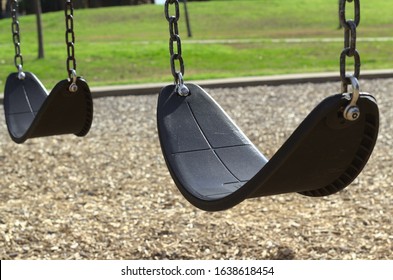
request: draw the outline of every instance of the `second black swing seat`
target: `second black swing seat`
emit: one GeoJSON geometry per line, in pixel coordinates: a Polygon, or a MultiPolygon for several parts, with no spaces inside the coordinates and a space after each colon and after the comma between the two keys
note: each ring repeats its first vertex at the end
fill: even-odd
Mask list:
{"type": "Polygon", "coordinates": [[[10,136],[17,143],[24,143],[28,138],[40,137],[64,134],[74,134],[78,136],[85,136],[88,132],[91,126],[93,118],[93,104],[90,90],[86,82],[76,74],[76,63],[74,46],[75,40],[73,14],[74,9],[72,0],[65,0],[65,10],[66,32],[65,36],[68,56],[66,62],[68,79],[60,81],[52,90],[49,95],[45,88],[33,73],[23,71],[23,58],[21,53],[20,34],[20,30],[18,16],[18,1],[14,0],[10,2],[12,22],[11,28],[13,41],[15,48],[14,62],[18,72],[10,74],[7,78],[4,93],[4,109],[6,122],[10,136]]]}
{"type": "Polygon", "coordinates": [[[93,106],[92,97],[87,83],[81,78],[76,78],[75,82],[78,89],[75,93],[69,90],[70,85],[70,81],[66,80],[61,81],[54,87],[49,95],[44,87],[35,75],[27,71],[23,80],[18,77],[19,72],[9,74],[7,79],[4,94],[4,105],[5,117],[9,133],[12,139],[17,143],[23,143],[29,138],[66,134],[74,134],[78,136],[85,136],[90,129],[93,117],[93,106]]]}
{"type": "Polygon", "coordinates": [[[186,84],[190,92],[189,96],[179,96],[176,91],[176,85],[167,86],[161,92],[158,99],[157,116],[158,131],[163,155],[175,184],[188,201],[198,208],[209,211],[216,211],[228,209],[249,198],[293,192],[297,192],[309,196],[326,196],[342,190],[354,180],[365,166],[371,154],[377,139],[379,122],[379,113],[375,99],[369,94],[361,93],[357,103],[361,113],[359,118],[353,122],[343,118],[343,111],[351,100],[350,94],[337,94],[324,99],[304,120],[269,161],[243,133],[217,103],[199,86],[192,84],[186,84]]]}

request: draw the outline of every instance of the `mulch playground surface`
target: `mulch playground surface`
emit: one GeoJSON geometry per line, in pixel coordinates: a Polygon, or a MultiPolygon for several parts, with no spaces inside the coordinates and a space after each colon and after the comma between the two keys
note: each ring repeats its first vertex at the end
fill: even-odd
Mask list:
{"type": "MultiPolygon", "coordinates": [[[[360,176],[346,189],[330,197],[313,198],[292,194],[250,199],[227,211],[210,213],[195,208],[182,197],[170,177],[161,154],[156,128],[156,95],[138,95],[94,99],[95,116],[91,132],[83,139],[71,135],[32,139],[21,145],[13,143],[7,133],[2,105],[0,112],[0,259],[393,259],[393,105],[393,79],[361,81],[361,90],[371,92],[378,100],[381,120],[379,138],[373,154],[360,176]]],[[[269,159],[314,106],[324,97],[339,92],[339,83],[323,83],[275,86],[266,86],[208,90],[249,138],[269,159]]]]}

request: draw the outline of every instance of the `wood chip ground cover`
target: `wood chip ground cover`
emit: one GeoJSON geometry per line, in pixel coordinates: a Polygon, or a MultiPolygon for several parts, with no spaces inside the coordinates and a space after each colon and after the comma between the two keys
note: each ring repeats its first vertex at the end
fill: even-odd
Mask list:
{"type": "MultiPolygon", "coordinates": [[[[393,154],[392,126],[393,120],[393,79],[380,80],[361,81],[362,90],[372,92],[378,100],[381,116],[381,124],[379,138],[372,157],[362,173],[347,189],[333,196],[322,198],[310,198],[295,194],[288,194],[247,200],[234,208],[223,212],[209,213],[194,208],[181,196],[171,179],[161,154],[156,129],[156,95],[101,98],[94,100],[95,112],[93,127],[87,137],[61,136],[29,140],[23,145],[13,144],[7,133],[2,106],[0,110],[0,217],[0,259],[393,259],[393,228],[392,224],[393,204],[392,172],[393,154]]],[[[267,157],[271,157],[311,109],[323,98],[340,90],[338,83],[287,85],[274,87],[267,86],[208,90],[211,94],[267,157]]]]}

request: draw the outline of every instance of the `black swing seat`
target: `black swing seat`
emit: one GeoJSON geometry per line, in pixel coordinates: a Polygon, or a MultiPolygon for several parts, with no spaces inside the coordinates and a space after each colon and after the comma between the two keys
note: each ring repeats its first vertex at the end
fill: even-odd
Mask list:
{"type": "Polygon", "coordinates": [[[53,89],[49,95],[44,87],[35,75],[29,72],[25,72],[26,77],[22,80],[18,79],[18,73],[13,73],[8,76],[6,83],[4,95],[4,109],[6,122],[10,136],[17,143],[24,143],[28,138],[40,137],[64,134],[74,134],[78,136],[85,136],[90,129],[93,117],[93,105],[90,90],[86,82],[78,77],[76,83],[78,87],[77,92],[73,93],[69,91],[70,82],[67,80],[60,81],[53,89]]]}
{"type": "Polygon", "coordinates": [[[325,196],[338,192],[350,184],[359,174],[369,159],[377,139],[379,120],[379,113],[375,99],[367,93],[361,93],[357,104],[361,113],[357,121],[348,121],[343,118],[342,112],[350,100],[350,94],[339,94],[331,96],[322,101],[305,119],[269,161],[258,150],[214,100],[199,86],[192,84],[186,84],[191,93],[186,97],[182,97],[175,93],[175,85],[165,87],[159,94],[157,112],[157,125],[162,151],[167,165],[175,184],[188,201],[198,208],[209,211],[216,211],[228,209],[249,198],[293,192],[298,192],[307,196],[325,196]]]}

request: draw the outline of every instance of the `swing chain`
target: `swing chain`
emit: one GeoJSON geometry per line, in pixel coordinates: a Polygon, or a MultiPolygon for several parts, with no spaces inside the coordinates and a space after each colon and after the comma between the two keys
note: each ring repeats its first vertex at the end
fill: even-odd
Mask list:
{"type": "Polygon", "coordinates": [[[13,41],[15,49],[14,63],[18,71],[18,79],[22,80],[25,79],[25,74],[23,71],[23,57],[21,53],[20,33],[20,29],[17,12],[18,10],[18,1],[16,0],[12,0],[10,6],[11,10],[12,24],[12,31],[13,41]]]}
{"type": "Polygon", "coordinates": [[[67,53],[68,57],[66,62],[68,75],[71,82],[69,89],[70,92],[75,92],[79,89],[76,84],[76,64],[74,44],[75,44],[75,37],[74,28],[73,13],[74,9],[73,5],[72,0],[66,0],[65,7],[65,11],[66,31],[65,36],[67,48],[67,53]]]}
{"type": "Polygon", "coordinates": [[[360,0],[339,0],[339,13],[340,23],[344,30],[344,48],[341,53],[340,58],[340,67],[341,87],[342,93],[348,92],[348,85],[352,85],[353,90],[352,97],[350,104],[345,108],[344,113],[344,117],[348,120],[354,121],[359,117],[360,113],[359,108],[355,105],[359,97],[359,85],[358,78],[359,80],[361,62],[360,61],[360,55],[356,48],[356,41],[357,37],[356,35],[357,27],[360,22],[360,0]],[[354,15],[355,19],[347,20],[346,15],[346,2],[354,2],[354,15]],[[346,74],[346,57],[353,57],[354,61],[354,74],[346,74]]]}
{"type": "Polygon", "coordinates": [[[360,69],[360,57],[359,53],[356,48],[356,40],[357,38],[356,33],[356,29],[360,22],[360,0],[340,0],[339,4],[339,8],[340,22],[344,30],[344,48],[341,53],[340,58],[340,74],[342,82],[342,88],[344,92],[347,91],[347,88],[351,83],[349,76],[346,73],[346,57],[354,57],[354,72],[353,76],[359,79],[360,69]],[[354,2],[354,10],[355,20],[349,19],[351,20],[346,20],[346,2],[354,2]]]}
{"type": "Polygon", "coordinates": [[[178,21],[180,17],[179,0],[165,0],[165,16],[169,24],[169,29],[170,37],[169,41],[170,61],[171,68],[172,74],[175,80],[177,93],[181,96],[188,96],[190,92],[188,88],[185,85],[183,79],[184,71],[185,73],[184,61],[182,57],[182,49],[181,40],[179,34],[178,21]],[[170,5],[174,5],[175,9],[175,15],[170,15],[170,5]],[[177,60],[180,66],[180,71],[176,71],[176,62],[177,60]]]}

